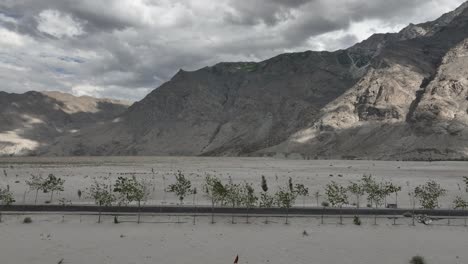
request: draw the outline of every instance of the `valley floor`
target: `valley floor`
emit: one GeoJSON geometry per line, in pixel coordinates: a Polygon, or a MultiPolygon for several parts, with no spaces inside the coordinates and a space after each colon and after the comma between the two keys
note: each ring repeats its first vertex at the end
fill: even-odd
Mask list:
{"type": "Polygon", "coordinates": [[[236,219],[237,224],[230,224],[230,217],[217,218],[215,224],[210,224],[209,217],[200,217],[193,226],[191,217],[181,218],[181,223],[175,223],[175,219],[159,216],[144,216],[141,224],[136,224],[133,218],[120,217],[121,223],[115,225],[111,216],[105,216],[101,224],[96,223],[96,216],[56,215],[31,215],[33,222],[29,224],[22,224],[23,216],[6,215],[0,225],[0,255],[2,264],[35,263],[43,264],[57,263],[63,259],[63,263],[137,264],[152,263],[164,264],[185,263],[215,264],[222,263],[232,263],[236,255],[239,255],[239,263],[288,263],[307,264],[311,263],[332,264],[394,264],[399,263],[406,264],[412,256],[423,255],[429,263],[460,264],[468,262],[467,241],[468,229],[460,225],[454,226],[435,225],[427,226],[419,224],[412,226],[405,222],[395,226],[388,220],[380,220],[377,226],[372,224],[372,219],[363,219],[363,226],[354,226],[349,218],[345,220],[345,225],[336,225],[336,218],[326,220],[326,224],[320,224],[319,218],[292,218],[289,225],[283,224],[283,219],[272,218],[270,224],[263,224],[264,218],[251,219],[252,224],[246,224],[243,218],[236,219]]]}

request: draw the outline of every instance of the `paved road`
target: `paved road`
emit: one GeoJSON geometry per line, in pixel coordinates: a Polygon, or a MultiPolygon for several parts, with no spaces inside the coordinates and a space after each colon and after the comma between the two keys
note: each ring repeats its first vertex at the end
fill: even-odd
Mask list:
{"type": "MultiPolygon", "coordinates": [[[[108,213],[135,213],[139,211],[143,213],[178,213],[191,214],[195,213],[202,214],[209,214],[213,212],[216,214],[247,214],[245,213],[260,215],[285,215],[287,210],[278,208],[255,208],[248,210],[245,208],[239,208],[217,207],[213,208],[204,206],[199,207],[187,206],[144,206],[140,208],[133,206],[119,206],[105,207],[101,208],[93,205],[69,205],[65,206],[61,205],[12,205],[0,207],[0,211],[9,212],[98,212],[100,211],[108,213]]],[[[290,208],[288,214],[295,215],[385,215],[402,215],[406,212],[411,212],[414,210],[405,208],[395,209],[385,209],[381,208],[377,209],[365,208],[355,209],[357,208],[345,208],[341,209],[337,208],[297,208],[290,208]]],[[[468,216],[468,210],[455,210],[443,209],[431,210],[415,209],[414,214],[424,214],[432,216],[468,216]]]]}

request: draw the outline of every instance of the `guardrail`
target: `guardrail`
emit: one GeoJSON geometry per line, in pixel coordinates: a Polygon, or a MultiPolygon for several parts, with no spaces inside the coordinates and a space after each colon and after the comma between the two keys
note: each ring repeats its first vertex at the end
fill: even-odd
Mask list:
{"type": "Polygon", "coordinates": [[[52,205],[17,205],[1,206],[0,211],[9,212],[90,212],[123,213],[134,213],[138,212],[145,213],[186,213],[209,214],[213,213],[218,214],[245,214],[270,215],[283,215],[287,214],[294,215],[393,215],[402,215],[407,212],[417,214],[422,214],[430,216],[468,216],[468,210],[437,209],[433,210],[400,208],[397,209],[393,208],[385,209],[387,208],[325,208],[311,207],[301,208],[295,207],[288,210],[281,208],[253,208],[249,209],[245,208],[216,207],[202,206],[198,207],[192,206],[143,206],[139,208],[135,206],[121,206],[101,207],[93,205],[52,205]]]}

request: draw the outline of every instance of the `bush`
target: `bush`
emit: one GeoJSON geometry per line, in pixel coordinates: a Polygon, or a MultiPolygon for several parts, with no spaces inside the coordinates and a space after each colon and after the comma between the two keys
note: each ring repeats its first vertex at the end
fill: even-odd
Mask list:
{"type": "Polygon", "coordinates": [[[33,222],[32,221],[31,217],[25,217],[23,221],[24,224],[28,224],[33,222]]]}
{"type": "Polygon", "coordinates": [[[372,208],[372,205],[371,204],[367,204],[366,207],[368,208],[372,208]]]}
{"type": "Polygon", "coordinates": [[[426,264],[426,263],[425,259],[421,256],[414,256],[414,258],[413,256],[409,262],[411,264],[426,264]]]}
{"type": "Polygon", "coordinates": [[[324,201],[320,204],[324,207],[329,207],[329,202],[325,201],[324,201]]]}
{"type": "Polygon", "coordinates": [[[353,221],[354,224],[357,225],[361,225],[361,221],[359,217],[358,216],[354,216],[353,221]]]}
{"type": "Polygon", "coordinates": [[[402,215],[405,217],[409,218],[413,216],[411,212],[404,212],[402,215]]]}

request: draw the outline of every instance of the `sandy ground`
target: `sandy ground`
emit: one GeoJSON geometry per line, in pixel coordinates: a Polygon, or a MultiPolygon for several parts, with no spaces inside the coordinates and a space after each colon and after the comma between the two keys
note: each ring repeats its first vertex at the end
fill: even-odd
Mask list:
{"type": "MultiPolygon", "coordinates": [[[[137,177],[146,179],[156,187],[151,188],[151,194],[147,204],[177,204],[178,200],[170,193],[163,192],[163,188],[174,181],[174,174],[178,169],[185,173],[199,192],[196,198],[197,204],[209,204],[208,200],[201,193],[205,173],[217,174],[226,181],[230,176],[235,182],[252,181],[256,190],[260,190],[260,183],[261,175],[265,175],[269,184],[271,191],[276,191],[278,185],[286,186],[288,178],[292,176],[294,183],[304,183],[310,190],[311,196],[305,198],[305,204],[313,206],[317,204],[312,194],[316,191],[320,191],[323,195],[323,187],[332,180],[345,184],[352,180],[360,178],[364,173],[373,175],[377,180],[390,180],[404,188],[399,195],[399,202],[401,207],[411,207],[408,194],[414,187],[431,179],[435,179],[445,188],[449,190],[449,194],[441,199],[441,205],[445,207],[451,206],[451,202],[456,195],[467,195],[463,192],[462,177],[468,175],[468,162],[404,162],[380,161],[288,160],[268,158],[211,158],[189,157],[86,157],[82,158],[0,158],[0,184],[4,187],[8,184],[13,192],[18,203],[34,203],[34,192],[29,192],[25,182],[32,174],[40,174],[46,177],[50,172],[65,179],[65,192],[55,195],[54,203],[58,203],[59,198],[64,198],[74,204],[93,202],[83,194],[82,200],[77,197],[77,190],[85,191],[94,179],[103,179],[109,176],[111,181],[119,176],[129,176],[134,173],[137,177]],[[152,169],[156,172],[153,176],[152,169]]],[[[39,193],[38,203],[43,203],[49,199],[49,195],[39,193]]],[[[184,204],[193,204],[193,197],[187,197],[184,204]]],[[[303,206],[303,198],[299,198],[296,206],[303,206]]],[[[394,202],[393,195],[387,202],[394,202]]],[[[365,206],[365,198],[360,203],[365,206]]],[[[354,198],[350,198],[350,202],[354,202],[354,198]]],[[[321,196],[320,201],[325,198],[321,196]]]]}
{"type": "Polygon", "coordinates": [[[363,219],[363,226],[354,226],[348,218],[345,225],[332,224],[338,219],[327,219],[328,224],[321,225],[319,219],[311,218],[293,218],[290,225],[283,225],[283,219],[269,219],[277,223],[264,224],[262,218],[254,219],[252,224],[245,224],[243,219],[237,219],[237,224],[229,224],[230,218],[217,218],[217,224],[211,225],[208,217],[199,217],[195,226],[190,217],[180,218],[186,223],[154,223],[175,220],[160,216],[156,217],[144,216],[142,225],[131,222],[113,224],[110,216],[104,218],[104,223],[97,225],[95,216],[79,216],[43,215],[33,215],[33,224],[21,224],[23,216],[4,216],[4,222],[0,224],[0,255],[2,264],[22,264],[26,263],[53,264],[63,259],[63,263],[96,264],[137,264],[152,263],[165,264],[202,263],[207,264],[232,263],[237,253],[240,258],[239,263],[273,263],[368,264],[388,264],[407,263],[411,257],[418,254],[424,256],[430,264],[457,264],[468,263],[468,228],[461,226],[425,226],[421,225],[411,226],[401,219],[400,225],[392,226],[390,220],[381,219],[377,226],[372,225],[370,219],[363,219]]]}

